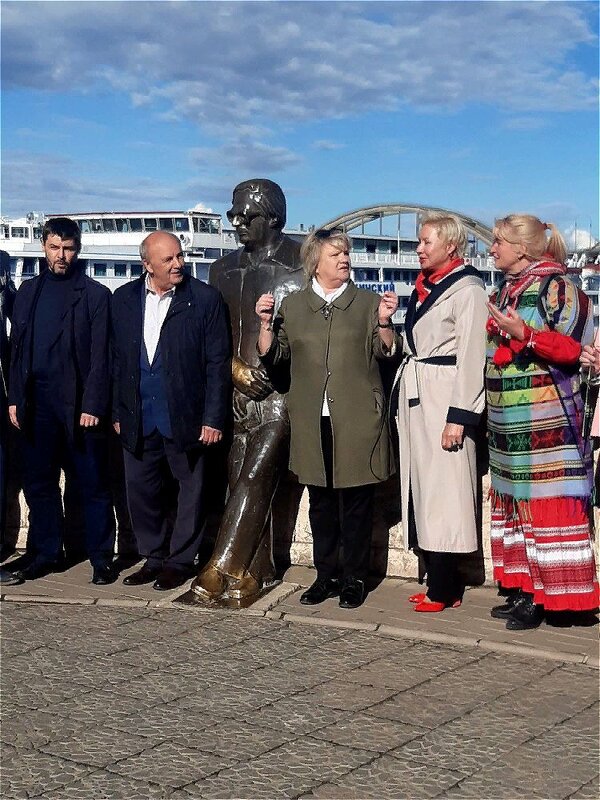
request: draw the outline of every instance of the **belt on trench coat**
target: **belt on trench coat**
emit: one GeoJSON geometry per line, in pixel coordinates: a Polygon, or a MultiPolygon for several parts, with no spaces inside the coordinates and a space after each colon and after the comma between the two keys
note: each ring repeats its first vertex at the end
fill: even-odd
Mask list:
{"type": "Polygon", "coordinates": [[[400,366],[394,380],[391,395],[393,395],[394,391],[408,366],[409,371],[407,375],[407,390],[406,392],[410,408],[420,404],[416,373],[416,363],[439,366],[454,366],[458,363],[455,355],[439,356],[435,356],[420,358],[409,352],[407,356],[400,366]]]}

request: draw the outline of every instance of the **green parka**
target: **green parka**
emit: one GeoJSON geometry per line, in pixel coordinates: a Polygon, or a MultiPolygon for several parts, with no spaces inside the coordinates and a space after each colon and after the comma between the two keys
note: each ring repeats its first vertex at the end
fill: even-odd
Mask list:
{"type": "Polygon", "coordinates": [[[274,321],[274,338],[271,349],[261,358],[267,369],[284,361],[290,361],[291,381],[287,402],[291,426],[290,469],[303,484],[326,486],[321,444],[320,423],[323,400],[326,391],[331,419],[334,451],[333,476],[334,489],[370,484],[386,480],[394,471],[390,447],[386,404],[377,360],[389,356],[379,336],[377,325],[380,298],[375,293],[358,288],[350,281],[344,292],[329,305],[309,287],[285,297],[274,321]]]}

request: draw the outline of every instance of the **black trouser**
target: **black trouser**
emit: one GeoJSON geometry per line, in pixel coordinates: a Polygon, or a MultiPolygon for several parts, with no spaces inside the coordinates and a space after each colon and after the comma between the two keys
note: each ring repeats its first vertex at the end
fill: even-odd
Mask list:
{"type": "Polygon", "coordinates": [[[461,581],[458,568],[457,554],[453,553],[421,550],[427,573],[427,595],[430,600],[450,604],[458,599],[462,599],[464,588],[461,581]]]}
{"type": "Polygon", "coordinates": [[[124,462],[127,494],[130,516],[139,554],[147,559],[148,565],[152,567],[168,566],[177,569],[186,570],[191,568],[199,549],[204,529],[204,519],[202,499],[204,464],[203,449],[201,445],[191,451],[181,453],[176,449],[172,440],[164,437],[157,430],[144,438],[140,454],[133,454],[124,449],[124,462]],[[165,490],[164,469],[166,463],[179,486],[176,518],[169,542],[167,523],[169,507],[168,494],[165,490]]]}
{"type": "Polygon", "coordinates": [[[95,428],[76,430],[75,439],[70,437],[60,409],[56,408],[54,399],[47,387],[36,383],[33,399],[33,417],[31,430],[20,437],[23,489],[30,513],[27,552],[36,563],[55,564],[62,556],[64,525],[63,507],[59,483],[61,467],[67,471],[83,513],[85,544],[87,555],[94,567],[104,566],[112,560],[114,548],[114,520],[108,482],[108,448],[106,435],[95,428]]]}
{"type": "Polygon", "coordinates": [[[369,569],[373,514],[374,484],[338,489],[333,487],[333,440],[330,418],[324,416],[321,420],[321,434],[323,454],[327,483],[326,487],[308,485],[309,499],[309,516],[313,539],[313,558],[319,579],[336,577],[366,579],[369,569]],[[341,570],[338,564],[338,555],[340,544],[343,552],[341,570]]]}

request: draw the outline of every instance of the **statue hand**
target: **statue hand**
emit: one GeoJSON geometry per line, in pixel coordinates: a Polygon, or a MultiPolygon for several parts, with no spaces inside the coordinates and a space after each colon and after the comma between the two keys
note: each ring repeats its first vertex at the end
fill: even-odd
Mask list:
{"type": "Polygon", "coordinates": [[[238,357],[233,357],[232,364],[232,376],[234,385],[238,390],[251,399],[259,401],[264,399],[273,393],[274,389],[267,376],[263,366],[252,366],[246,363],[238,357]]]}

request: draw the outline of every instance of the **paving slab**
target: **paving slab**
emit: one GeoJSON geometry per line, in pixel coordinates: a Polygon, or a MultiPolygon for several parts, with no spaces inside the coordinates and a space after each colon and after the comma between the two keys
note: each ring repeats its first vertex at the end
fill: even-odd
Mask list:
{"type": "Polygon", "coordinates": [[[57,578],[32,582],[8,592],[0,606],[1,641],[0,788],[3,800],[119,798],[137,799],[244,798],[379,798],[534,798],[586,800],[598,796],[599,693],[597,664],[598,628],[551,628],[512,634],[488,614],[498,597],[491,587],[468,590],[462,609],[435,615],[416,615],[407,599],[417,586],[413,581],[385,580],[358,610],[341,610],[334,599],[311,609],[299,604],[300,588],[312,582],[312,570],[293,570],[272,597],[254,612],[187,607],[173,603],[178,593],[155,604],[152,587],[138,587],[126,597],[122,587],[92,587],[84,564],[57,578]]]}

